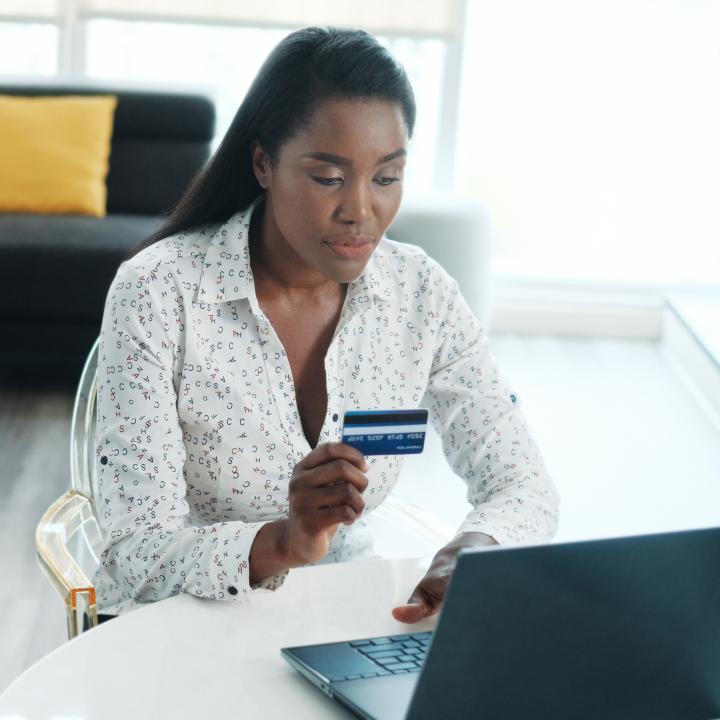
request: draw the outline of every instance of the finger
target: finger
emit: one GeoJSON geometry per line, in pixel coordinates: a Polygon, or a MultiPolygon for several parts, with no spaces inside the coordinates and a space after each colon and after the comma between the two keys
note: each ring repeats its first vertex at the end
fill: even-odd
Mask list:
{"type": "Polygon", "coordinates": [[[301,469],[310,469],[337,459],[344,459],[355,465],[362,470],[367,470],[367,463],[363,454],[355,448],[345,443],[339,442],[329,442],[318,445],[295,466],[301,469]]]}
{"type": "Polygon", "coordinates": [[[305,519],[305,525],[307,530],[311,533],[318,533],[333,525],[340,523],[350,525],[356,520],[358,516],[352,507],[346,504],[342,504],[334,507],[318,509],[311,512],[305,519]]]}
{"type": "Polygon", "coordinates": [[[398,621],[410,624],[416,623],[423,619],[430,616],[434,612],[422,604],[407,604],[393,608],[392,613],[393,617],[398,621]]]}
{"type": "Polygon", "coordinates": [[[402,622],[411,623],[415,623],[438,612],[442,600],[427,593],[422,582],[416,588],[405,605],[398,606],[392,610],[393,617],[402,622]]]}
{"type": "Polygon", "coordinates": [[[344,483],[350,483],[362,493],[367,488],[368,480],[364,473],[346,459],[342,458],[325,463],[302,473],[302,483],[308,487],[315,488],[330,485],[340,485],[344,483]]]}
{"type": "Polygon", "coordinates": [[[356,487],[349,483],[343,483],[339,485],[328,485],[315,490],[315,500],[317,508],[331,507],[343,504],[350,505],[355,511],[357,515],[361,515],[365,507],[365,503],[361,494],[356,487]]]}

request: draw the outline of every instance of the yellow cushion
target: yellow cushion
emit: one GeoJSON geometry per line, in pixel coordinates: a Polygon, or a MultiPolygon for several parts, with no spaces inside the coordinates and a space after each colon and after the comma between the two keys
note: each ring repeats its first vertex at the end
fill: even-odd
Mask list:
{"type": "Polygon", "coordinates": [[[105,181],[108,170],[116,97],[111,95],[25,97],[0,94],[0,212],[78,214],[105,217],[107,191],[105,181]]]}

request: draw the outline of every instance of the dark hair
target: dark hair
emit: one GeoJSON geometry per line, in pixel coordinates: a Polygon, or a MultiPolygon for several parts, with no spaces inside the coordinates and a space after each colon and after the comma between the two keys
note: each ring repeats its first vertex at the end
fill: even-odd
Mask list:
{"type": "Polygon", "coordinates": [[[413,131],[416,111],[413,91],[404,69],[373,36],[362,30],[327,27],[308,27],[289,34],[270,53],[257,74],[216,152],[195,177],[161,228],[132,251],[133,255],[158,240],[205,223],[226,221],[235,213],[248,207],[263,192],[252,170],[251,144],[257,140],[274,164],[281,146],[306,125],[318,103],[330,99],[383,99],[399,103],[410,138],[413,131]]]}

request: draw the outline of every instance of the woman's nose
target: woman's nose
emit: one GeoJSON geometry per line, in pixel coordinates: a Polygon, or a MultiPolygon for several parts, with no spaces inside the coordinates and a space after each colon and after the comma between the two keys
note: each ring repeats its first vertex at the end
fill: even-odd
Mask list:
{"type": "Polygon", "coordinates": [[[370,188],[365,187],[364,183],[359,182],[346,184],[346,190],[343,194],[339,211],[339,219],[344,222],[360,225],[372,220],[373,215],[372,204],[372,200],[370,188]]]}

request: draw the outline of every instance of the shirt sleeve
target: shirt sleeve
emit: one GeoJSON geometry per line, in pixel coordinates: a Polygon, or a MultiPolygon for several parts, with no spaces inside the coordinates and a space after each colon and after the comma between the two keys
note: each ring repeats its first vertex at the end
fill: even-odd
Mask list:
{"type": "Polygon", "coordinates": [[[98,496],[96,500],[98,517],[105,538],[100,563],[116,591],[106,604],[117,605],[156,601],[183,592],[210,599],[244,602],[254,588],[275,589],[283,583],[288,571],[251,586],[249,582],[249,552],[256,535],[265,522],[232,521],[202,526],[192,524],[184,475],[185,449],[178,413],[173,371],[178,345],[184,339],[182,297],[175,289],[171,276],[134,266],[128,260],[120,266],[107,296],[101,330],[98,355],[96,450],[98,496]]]}
{"type": "Polygon", "coordinates": [[[523,414],[521,400],[499,370],[496,359],[490,350],[488,337],[460,292],[456,281],[437,265],[440,275],[439,322],[432,365],[423,405],[429,408],[431,421],[441,438],[444,453],[453,471],[465,481],[468,487],[467,499],[473,507],[457,532],[481,532],[491,536],[501,545],[550,541],[557,531],[559,496],[523,414]]]}

